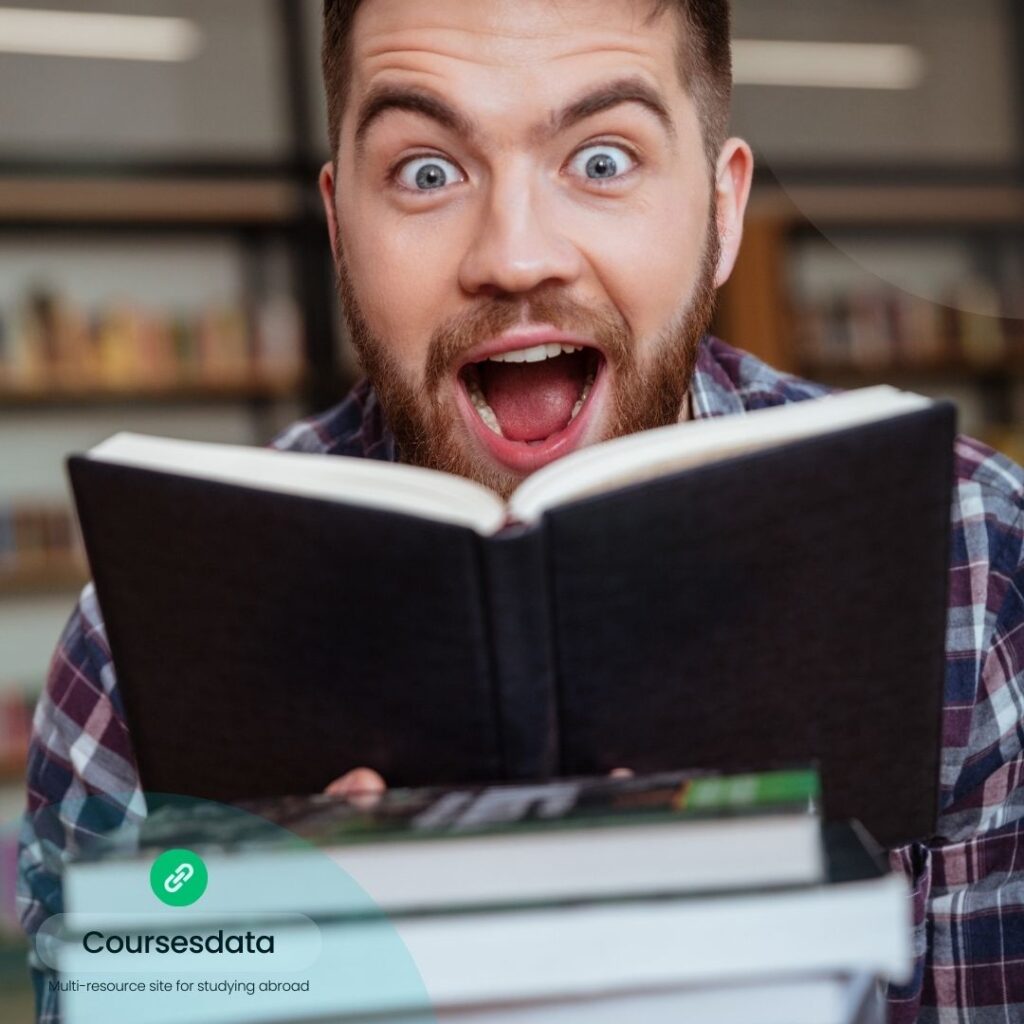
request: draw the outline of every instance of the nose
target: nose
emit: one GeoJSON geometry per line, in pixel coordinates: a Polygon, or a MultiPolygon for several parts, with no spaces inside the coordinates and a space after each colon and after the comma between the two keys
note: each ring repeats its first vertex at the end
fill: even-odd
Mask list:
{"type": "Polygon", "coordinates": [[[467,294],[493,296],[527,293],[544,284],[570,285],[580,276],[582,260],[578,249],[558,229],[552,203],[543,194],[543,186],[526,180],[526,174],[508,174],[500,181],[495,180],[477,224],[474,237],[461,262],[459,273],[461,286],[467,294]]]}

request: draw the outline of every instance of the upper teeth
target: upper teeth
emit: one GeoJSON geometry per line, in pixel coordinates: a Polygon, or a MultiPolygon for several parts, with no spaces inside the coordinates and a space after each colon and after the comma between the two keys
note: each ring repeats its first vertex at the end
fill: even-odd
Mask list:
{"type": "Polygon", "coordinates": [[[528,348],[511,351],[489,357],[488,361],[514,363],[542,361],[565,354],[581,351],[583,346],[557,343],[545,343],[528,348]]]}

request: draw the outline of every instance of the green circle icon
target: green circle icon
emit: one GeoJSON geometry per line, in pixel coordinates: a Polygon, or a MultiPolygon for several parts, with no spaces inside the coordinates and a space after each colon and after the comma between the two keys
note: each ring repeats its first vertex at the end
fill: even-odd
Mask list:
{"type": "Polygon", "coordinates": [[[201,858],[191,851],[184,849],[173,849],[163,853],[153,863],[150,873],[151,888],[158,899],[169,906],[180,907],[192,905],[201,898],[207,888],[208,878],[207,868],[201,858]]]}

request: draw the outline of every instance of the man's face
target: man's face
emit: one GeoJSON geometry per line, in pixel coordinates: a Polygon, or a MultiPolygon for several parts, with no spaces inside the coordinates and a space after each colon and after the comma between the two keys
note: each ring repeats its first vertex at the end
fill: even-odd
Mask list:
{"type": "Polygon", "coordinates": [[[699,340],[710,318],[719,254],[714,188],[695,103],[683,88],[677,64],[678,21],[671,11],[647,24],[648,4],[608,0],[366,0],[355,17],[351,78],[333,181],[329,168],[322,182],[334,230],[340,289],[351,333],[397,437],[402,459],[474,478],[507,495],[526,474],[585,445],[680,418],[699,340]]]}

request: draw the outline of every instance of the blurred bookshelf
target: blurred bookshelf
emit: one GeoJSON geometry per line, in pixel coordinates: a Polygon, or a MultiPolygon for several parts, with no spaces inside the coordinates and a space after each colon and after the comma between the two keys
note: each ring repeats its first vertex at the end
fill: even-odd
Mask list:
{"type": "Polygon", "coordinates": [[[760,180],[752,195],[743,248],[733,277],[722,293],[716,326],[726,339],[755,353],[781,369],[840,388],[886,383],[957,402],[962,430],[1024,461],[1024,205],[1024,188],[953,169],[944,176],[934,169],[921,169],[918,182],[905,171],[880,182],[801,182],[783,187],[775,180],[760,180]]]}
{"type": "Polygon", "coordinates": [[[5,407],[132,398],[143,400],[283,398],[296,395],[304,376],[301,312],[291,295],[280,289],[269,298],[253,297],[242,304],[236,298],[216,305],[195,303],[175,310],[156,308],[132,299],[94,301],[87,306],[61,295],[51,283],[37,284],[15,298],[13,315],[0,319],[0,401],[5,407]]]}
{"type": "MultiPolygon", "coordinates": [[[[317,0],[224,0],[191,11],[205,34],[206,46],[195,62],[162,68],[130,62],[61,61],[4,55],[0,86],[19,98],[0,127],[0,1020],[31,1020],[24,949],[14,904],[17,822],[25,804],[25,769],[33,712],[55,644],[88,575],[64,477],[63,458],[122,430],[263,445],[288,422],[339,400],[352,380],[335,301],[333,265],[316,185],[324,133],[310,99],[319,90],[316,46],[320,9],[317,0]]],[[[108,8],[133,12],[130,2],[108,0],[108,8]]]]}
{"type": "Polygon", "coordinates": [[[66,505],[54,503],[43,504],[11,503],[0,507],[0,597],[79,590],[88,581],[87,565],[74,516],[66,505]]]}

